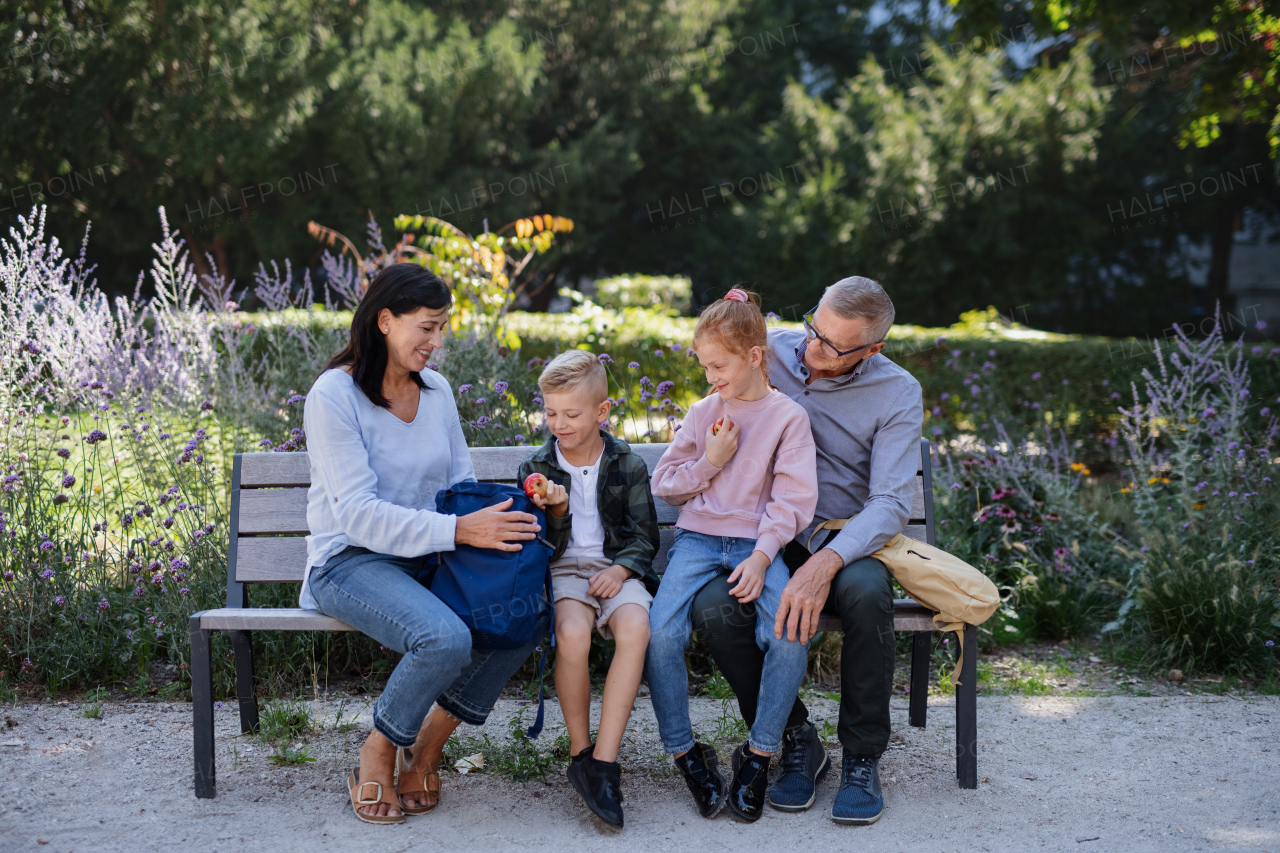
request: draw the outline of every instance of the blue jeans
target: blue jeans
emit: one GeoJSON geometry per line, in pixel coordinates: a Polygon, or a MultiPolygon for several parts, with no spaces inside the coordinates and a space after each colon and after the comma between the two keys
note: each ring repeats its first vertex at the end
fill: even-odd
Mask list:
{"type": "MultiPolygon", "coordinates": [[[[651,635],[646,664],[647,679],[664,749],[671,755],[693,748],[695,739],[689,714],[687,670],[684,657],[692,630],[691,611],[694,596],[715,577],[726,578],[738,564],[750,556],[756,543],[753,539],[713,536],[678,529],[667,567],[650,611],[651,635]]],[[[755,719],[750,729],[749,745],[757,750],[768,753],[779,751],[787,718],[807,670],[807,644],[774,637],[775,615],[790,575],[780,553],[767,568],[763,590],[756,602],[756,645],[765,653],[755,719]]]]}
{"type": "Polygon", "coordinates": [[[322,613],[340,619],[383,645],[403,654],[374,707],[374,727],[397,746],[411,747],[433,702],[461,721],[482,726],[503,688],[546,634],[541,627],[524,648],[511,650],[473,650],[470,632],[460,619],[425,586],[429,557],[403,558],[375,553],[360,547],[350,547],[313,570],[308,583],[322,613]]]}

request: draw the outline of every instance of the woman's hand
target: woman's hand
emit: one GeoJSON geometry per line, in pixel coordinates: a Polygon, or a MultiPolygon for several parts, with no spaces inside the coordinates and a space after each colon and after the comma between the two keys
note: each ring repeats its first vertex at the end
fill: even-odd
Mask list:
{"type": "Polygon", "coordinates": [[[564,487],[548,480],[547,495],[544,497],[535,493],[530,496],[531,501],[542,510],[548,511],[557,518],[562,518],[567,513],[569,504],[568,490],[564,487]]]}
{"type": "Polygon", "coordinates": [[[522,550],[521,540],[534,540],[541,530],[534,515],[516,511],[505,511],[512,505],[513,499],[509,498],[500,503],[456,518],[455,543],[512,552],[522,550]]]}
{"type": "Polygon", "coordinates": [[[705,454],[709,462],[717,468],[723,468],[736,452],[740,433],[739,425],[726,415],[717,435],[713,433],[714,426],[708,428],[706,435],[707,444],[705,454]]]}
{"type": "Polygon", "coordinates": [[[771,563],[761,551],[753,551],[751,555],[737,566],[728,578],[728,583],[739,582],[728,591],[743,604],[753,601],[759,597],[763,589],[766,571],[771,563]]]}

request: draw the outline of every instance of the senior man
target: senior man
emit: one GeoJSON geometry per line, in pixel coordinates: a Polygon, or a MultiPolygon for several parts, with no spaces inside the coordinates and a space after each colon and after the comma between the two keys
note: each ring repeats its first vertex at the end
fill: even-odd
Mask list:
{"type": "MultiPolygon", "coordinates": [[[[909,517],[913,481],[918,469],[923,412],[921,386],[907,371],[880,354],[895,315],[891,300],[877,281],[854,276],[828,286],[818,306],[804,318],[804,331],[770,330],[770,383],[802,405],[808,412],[817,449],[818,506],[814,522],[783,550],[792,575],[778,609],[775,635],[810,640],[824,611],[842,622],[841,689],[838,734],[843,750],[841,781],[830,815],[837,824],[872,824],[882,815],[883,803],[877,764],[890,736],[890,699],[895,653],[891,577],[882,563],[869,556],[904,528],[909,517]],[[820,530],[809,548],[810,536],[820,522],[857,516],[840,531],[820,530]]],[[[754,718],[764,655],[754,641],[754,605],[739,605],[722,578],[709,582],[694,598],[693,623],[735,694],[743,717],[750,726],[754,718]]],[[[832,765],[804,704],[797,697],[784,736],[779,775],[769,790],[769,804],[782,811],[805,811],[814,805],[816,784],[832,765]]]]}

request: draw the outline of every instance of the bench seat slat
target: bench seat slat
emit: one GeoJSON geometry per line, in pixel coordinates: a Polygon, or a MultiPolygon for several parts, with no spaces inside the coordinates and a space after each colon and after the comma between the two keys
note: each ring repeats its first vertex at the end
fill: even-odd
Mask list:
{"type": "Polygon", "coordinates": [[[314,610],[306,610],[298,608],[221,608],[200,612],[200,628],[206,630],[275,630],[298,631],[351,631],[355,629],[343,622],[314,610]]]}

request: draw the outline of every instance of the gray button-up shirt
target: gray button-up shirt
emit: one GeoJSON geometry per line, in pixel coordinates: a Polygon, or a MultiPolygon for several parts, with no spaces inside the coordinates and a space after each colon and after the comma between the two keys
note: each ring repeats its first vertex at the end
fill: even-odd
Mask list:
{"type": "MultiPolygon", "coordinates": [[[[923,422],[922,392],[919,383],[905,370],[880,353],[862,360],[848,375],[817,379],[806,386],[809,370],[803,360],[806,338],[804,332],[772,328],[768,337],[770,348],[769,383],[802,405],[809,414],[817,455],[818,505],[813,523],[796,538],[804,546],[817,524],[829,519],[858,516],[826,545],[838,553],[847,565],[872,553],[904,529],[910,514],[914,481],[921,461],[919,447],[923,422]]],[[[822,544],[825,531],[813,539],[815,548],[822,544]]]]}

